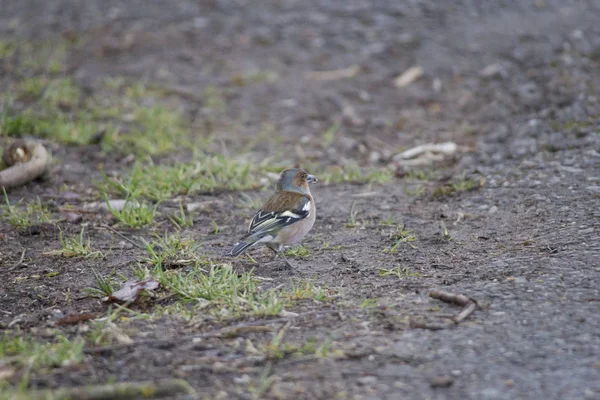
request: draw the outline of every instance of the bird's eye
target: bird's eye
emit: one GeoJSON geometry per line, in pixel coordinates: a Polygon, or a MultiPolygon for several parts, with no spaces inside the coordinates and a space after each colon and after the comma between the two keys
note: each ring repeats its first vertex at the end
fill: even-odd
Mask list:
{"type": "Polygon", "coordinates": [[[304,172],[301,176],[302,179],[306,179],[307,178],[307,174],[305,173],[304,172]]]}

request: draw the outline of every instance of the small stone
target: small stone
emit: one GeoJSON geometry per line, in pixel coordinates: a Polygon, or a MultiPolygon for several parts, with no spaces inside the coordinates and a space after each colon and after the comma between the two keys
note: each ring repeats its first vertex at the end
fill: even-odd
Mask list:
{"type": "Polygon", "coordinates": [[[502,65],[498,63],[494,63],[489,65],[482,69],[479,73],[481,77],[490,79],[491,78],[502,78],[506,76],[506,72],[502,65]]]}
{"type": "Polygon", "coordinates": [[[432,378],[430,382],[430,386],[433,388],[447,388],[453,385],[454,381],[454,378],[450,376],[446,375],[443,375],[432,378]]]}
{"type": "Polygon", "coordinates": [[[365,376],[357,379],[357,383],[364,386],[373,384],[377,383],[378,380],[377,377],[373,376],[365,376]]]}
{"type": "Polygon", "coordinates": [[[51,314],[52,318],[57,319],[59,319],[63,317],[64,315],[62,311],[58,309],[53,309],[51,312],[51,314]]]}
{"type": "Polygon", "coordinates": [[[539,104],[543,99],[542,92],[538,85],[532,82],[521,85],[517,90],[518,96],[523,104],[531,106],[535,106],[539,104]]]}
{"type": "Polygon", "coordinates": [[[368,102],[371,101],[371,97],[367,91],[361,90],[358,94],[360,100],[364,102],[368,102]]]}
{"type": "Polygon", "coordinates": [[[369,159],[370,163],[375,164],[381,161],[382,156],[380,155],[382,154],[376,151],[372,151],[369,156],[369,159]]]}
{"type": "Polygon", "coordinates": [[[234,378],[234,382],[238,384],[246,384],[251,381],[249,380],[251,379],[249,375],[247,374],[242,375],[242,376],[234,378]]]}
{"type": "Polygon", "coordinates": [[[223,371],[226,370],[226,366],[224,363],[217,361],[212,366],[212,370],[214,373],[218,373],[223,371]]]}
{"type": "Polygon", "coordinates": [[[66,221],[73,224],[79,223],[83,218],[84,217],[80,214],[72,212],[67,212],[63,214],[63,216],[65,220],[66,221]]]}

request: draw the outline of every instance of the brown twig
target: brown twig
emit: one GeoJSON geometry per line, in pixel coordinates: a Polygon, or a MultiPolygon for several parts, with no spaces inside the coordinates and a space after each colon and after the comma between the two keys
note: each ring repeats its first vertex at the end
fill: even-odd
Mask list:
{"type": "Polygon", "coordinates": [[[453,325],[452,323],[433,324],[422,321],[411,319],[410,320],[410,326],[411,328],[415,328],[433,330],[442,330],[447,328],[453,325]]]}
{"type": "Polygon", "coordinates": [[[14,270],[18,268],[23,262],[26,252],[27,249],[23,249],[21,256],[19,261],[9,268],[8,267],[7,272],[13,271],[14,270]]]}
{"type": "Polygon", "coordinates": [[[455,304],[464,307],[462,311],[458,315],[453,318],[454,323],[458,324],[463,321],[471,315],[477,308],[477,303],[473,300],[466,296],[461,294],[455,294],[447,292],[439,291],[431,291],[429,294],[430,297],[436,299],[449,303],[455,304]]]}
{"type": "Polygon", "coordinates": [[[463,321],[467,318],[476,310],[477,306],[476,302],[472,302],[467,306],[454,318],[454,322],[458,324],[459,323],[463,321]]]}
{"type": "Polygon", "coordinates": [[[14,142],[5,149],[2,156],[4,163],[10,167],[0,172],[0,188],[7,189],[23,185],[43,175],[48,169],[52,161],[52,157],[45,147],[39,142],[32,140],[25,140],[21,139],[14,142]]]}

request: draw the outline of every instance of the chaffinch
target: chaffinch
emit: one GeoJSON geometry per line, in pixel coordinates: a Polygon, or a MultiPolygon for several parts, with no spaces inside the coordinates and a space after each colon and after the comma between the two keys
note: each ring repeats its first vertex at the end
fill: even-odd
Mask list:
{"type": "Polygon", "coordinates": [[[287,265],[292,267],[282,251],[283,246],[299,243],[304,236],[309,232],[315,222],[316,210],[314,200],[310,192],[309,183],[315,183],[319,181],[315,176],[307,174],[304,170],[294,168],[284,170],[280,175],[275,192],[255,215],[249,225],[247,232],[230,251],[228,255],[236,257],[254,246],[264,244],[277,254],[281,254],[287,265]]]}

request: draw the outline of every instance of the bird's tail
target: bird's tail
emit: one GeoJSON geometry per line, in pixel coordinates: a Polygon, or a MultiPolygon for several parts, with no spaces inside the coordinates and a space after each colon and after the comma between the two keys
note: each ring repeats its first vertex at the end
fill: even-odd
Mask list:
{"type": "Polygon", "coordinates": [[[248,242],[241,241],[235,245],[227,254],[227,255],[231,256],[236,257],[243,253],[244,252],[255,243],[253,242],[248,243],[248,242]]]}

